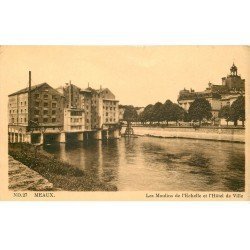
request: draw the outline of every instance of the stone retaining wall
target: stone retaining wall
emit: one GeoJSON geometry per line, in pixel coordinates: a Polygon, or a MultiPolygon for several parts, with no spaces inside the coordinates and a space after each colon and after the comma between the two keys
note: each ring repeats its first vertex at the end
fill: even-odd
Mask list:
{"type": "MultiPolygon", "coordinates": [[[[170,127],[166,128],[154,127],[133,127],[135,135],[145,136],[145,135],[158,137],[173,138],[182,138],[197,139],[212,140],[225,141],[240,142],[244,143],[245,141],[245,129],[243,128],[203,128],[205,127],[195,129],[191,127],[170,127]]],[[[124,133],[126,128],[122,128],[122,133],[124,133]]]]}
{"type": "Polygon", "coordinates": [[[53,188],[53,184],[51,183],[46,179],[25,165],[14,159],[13,157],[9,156],[9,172],[8,170],[9,178],[9,189],[13,190],[14,191],[28,191],[26,190],[35,191],[45,191],[52,190],[53,188]]]}

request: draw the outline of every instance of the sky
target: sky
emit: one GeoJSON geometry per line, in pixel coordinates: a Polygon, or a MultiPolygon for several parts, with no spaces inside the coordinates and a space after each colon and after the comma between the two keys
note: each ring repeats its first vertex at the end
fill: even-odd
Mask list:
{"type": "Polygon", "coordinates": [[[151,103],[164,102],[168,99],[177,102],[178,92],[184,88],[189,89],[191,88],[200,91],[204,90],[208,85],[209,81],[215,84],[221,84],[221,78],[229,74],[230,68],[234,62],[238,68],[238,73],[245,79],[248,84],[250,77],[250,47],[244,46],[0,46],[0,83],[4,91],[8,94],[28,86],[28,71],[32,71],[32,85],[46,82],[53,87],[58,87],[69,81],[81,88],[86,88],[88,85],[93,88],[109,88],[123,105],[131,105],[143,107],[151,103]]]}

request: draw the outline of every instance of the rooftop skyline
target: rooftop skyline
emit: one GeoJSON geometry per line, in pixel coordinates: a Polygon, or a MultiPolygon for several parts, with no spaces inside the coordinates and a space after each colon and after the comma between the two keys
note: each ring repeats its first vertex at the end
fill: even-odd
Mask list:
{"type": "Polygon", "coordinates": [[[145,106],[150,103],[154,103],[158,101],[163,102],[167,99],[177,102],[178,92],[184,88],[189,89],[191,88],[197,91],[203,91],[208,85],[208,81],[217,84],[221,84],[221,78],[228,75],[233,62],[238,67],[238,74],[248,82],[250,74],[250,49],[246,46],[91,46],[1,46],[0,51],[0,83],[6,87],[7,95],[29,86],[28,85],[28,71],[32,70],[32,85],[34,85],[46,82],[51,86],[56,88],[69,81],[73,84],[83,89],[89,86],[95,89],[104,88],[109,88],[120,102],[120,104],[126,105],[145,106]]]}

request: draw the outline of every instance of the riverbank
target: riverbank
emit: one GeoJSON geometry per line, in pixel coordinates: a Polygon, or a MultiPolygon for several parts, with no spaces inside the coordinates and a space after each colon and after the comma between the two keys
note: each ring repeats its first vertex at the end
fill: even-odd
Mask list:
{"type": "MultiPolygon", "coordinates": [[[[223,141],[232,142],[245,143],[245,128],[218,128],[220,127],[215,128],[211,128],[202,127],[198,128],[188,127],[150,127],[134,126],[133,129],[135,135],[142,136],[149,136],[165,138],[176,138],[195,139],[204,140],[223,141]]],[[[122,133],[126,132],[124,126],[122,129],[122,133]]]]}
{"type": "Polygon", "coordinates": [[[9,162],[8,174],[9,176],[9,189],[15,191],[26,191],[30,190],[35,191],[48,191],[53,190],[53,184],[43,177],[36,172],[30,169],[30,168],[16,160],[12,157],[10,155],[8,160],[9,162]]]}
{"type": "MultiPolygon", "coordinates": [[[[22,143],[18,143],[14,144],[9,144],[9,155],[14,159],[19,162],[23,164],[39,174],[51,183],[53,184],[53,190],[74,191],[115,191],[117,190],[116,186],[108,184],[92,178],[92,176],[84,171],[77,168],[65,162],[58,160],[52,156],[41,150],[36,150],[34,145],[22,143]]],[[[31,177],[29,181],[33,180],[31,177]]]]}

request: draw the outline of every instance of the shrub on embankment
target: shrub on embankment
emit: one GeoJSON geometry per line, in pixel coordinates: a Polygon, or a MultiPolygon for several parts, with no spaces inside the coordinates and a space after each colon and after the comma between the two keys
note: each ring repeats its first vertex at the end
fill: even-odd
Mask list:
{"type": "Polygon", "coordinates": [[[55,190],[76,191],[115,191],[117,190],[116,186],[105,183],[99,180],[94,179],[91,175],[87,174],[84,170],[79,169],[65,162],[63,162],[50,155],[46,153],[36,149],[34,145],[27,144],[21,143],[17,143],[13,144],[9,144],[9,153],[13,158],[27,166],[33,170],[37,172],[53,184],[55,190]]]}

